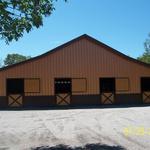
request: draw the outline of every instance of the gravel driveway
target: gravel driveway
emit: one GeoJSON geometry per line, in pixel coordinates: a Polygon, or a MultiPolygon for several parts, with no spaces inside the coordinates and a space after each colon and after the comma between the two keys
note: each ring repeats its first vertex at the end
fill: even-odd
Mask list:
{"type": "Polygon", "coordinates": [[[62,149],[66,146],[70,146],[74,149],[81,149],[85,146],[88,149],[96,148],[106,150],[125,150],[123,149],[132,150],[150,150],[150,106],[146,107],[141,107],[111,108],[79,109],[57,110],[40,110],[8,111],[0,111],[0,150],[8,150],[6,149],[16,150],[41,149],[38,147],[47,146],[47,149],[51,147],[59,149],[62,149]],[[63,144],[59,146],[59,144],[63,144]]]}

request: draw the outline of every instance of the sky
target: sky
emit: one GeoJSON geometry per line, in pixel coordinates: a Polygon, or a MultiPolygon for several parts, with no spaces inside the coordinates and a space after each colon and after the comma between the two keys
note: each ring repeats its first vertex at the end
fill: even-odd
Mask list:
{"type": "Polygon", "coordinates": [[[29,34],[25,33],[23,37],[18,40],[20,41],[13,41],[7,46],[4,41],[0,40],[0,59],[3,61],[7,54],[18,53],[24,55],[33,57],[44,53],[66,42],[83,34],[87,34],[106,44],[123,53],[134,58],[140,56],[144,51],[144,42],[150,32],[150,10],[149,8],[150,4],[150,0],[70,0],[66,3],[62,0],[58,0],[55,4],[56,9],[51,16],[44,19],[44,25],[38,29],[34,28],[29,34]]]}

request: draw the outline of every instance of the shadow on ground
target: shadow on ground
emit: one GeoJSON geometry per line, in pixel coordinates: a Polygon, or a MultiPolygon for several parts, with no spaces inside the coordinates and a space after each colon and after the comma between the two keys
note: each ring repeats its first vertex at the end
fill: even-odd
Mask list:
{"type": "Polygon", "coordinates": [[[76,109],[104,109],[115,108],[113,109],[118,108],[123,108],[138,107],[150,107],[150,104],[123,104],[125,105],[121,104],[116,105],[118,104],[115,105],[111,104],[109,105],[94,105],[88,106],[90,105],[80,106],[58,106],[42,107],[13,107],[1,108],[0,106],[0,111],[26,111],[30,110],[28,111],[33,110],[66,110],[73,109],[71,110],[76,109]]]}
{"type": "Polygon", "coordinates": [[[126,150],[126,149],[120,146],[111,146],[103,144],[88,144],[83,147],[73,147],[73,148],[69,146],[65,145],[57,145],[53,147],[44,146],[35,148],[31,148],[31,150],[126,150]]]}

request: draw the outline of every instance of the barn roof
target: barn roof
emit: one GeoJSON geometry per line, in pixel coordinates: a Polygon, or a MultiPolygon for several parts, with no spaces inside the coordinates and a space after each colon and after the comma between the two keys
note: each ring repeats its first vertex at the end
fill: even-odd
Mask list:
{"type": "Polygon", "coordinates": [[[24,61],[11,65],[1,68],[0,67],[0,71],[8,69],[13,67],[18,66],[22,64],[36,60],[48,55],[60,50],[65,47],[72,44],[73,43],[82,39],[86,39],[96,44],[101,46],[102,47],[103,47],[109,51],[126,59],[129,61],[131,61],[137,63],[141,65],[143,65],[147,67],[150,67],[150,64],[149,64],[139,61],[138,60],[128,56],[109,46],[105,44],[90,36],[86,34],[84,34],[70,41],[55,48],[45,53],[40,55],[24,61]]]}

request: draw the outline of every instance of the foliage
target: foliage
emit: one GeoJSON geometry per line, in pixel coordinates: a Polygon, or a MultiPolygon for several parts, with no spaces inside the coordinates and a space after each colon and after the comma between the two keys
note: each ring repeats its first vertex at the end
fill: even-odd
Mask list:
{"type": "Polygon", "coordinates": [[[145,40],[147,41],[144,42],[145,51],[142,56],[138,57],[137,59],[143,62],[149,63],[150,65],[150,35],[149,33],[149,38],[145,40]]]}
{"type": "Polygon", "coordinates": [[[22,37],[24,32],[25,32],[29,33],[33,27],[34,27],[38,28],[43,25],[43,18],[51,15],[54,9],[54,1],[58,1],[56,0],[0,0],[0,38],[5,40],[7,44],[11,41],[13,40],[17,40],[16,41],[21,37],[22,37]]]}
{"type": "Polygon", "coordinates": [[[0,69],[2,66],[2,59],[0,57],[0,69]]]}
{"type": "Polygon", "coordinates": [[[18,54],[8,54],[4,61],[4,65],[6,66],[14,64],[19,62],[24,61],[31,58],[30,56],[25,56],[18,54]]]}

